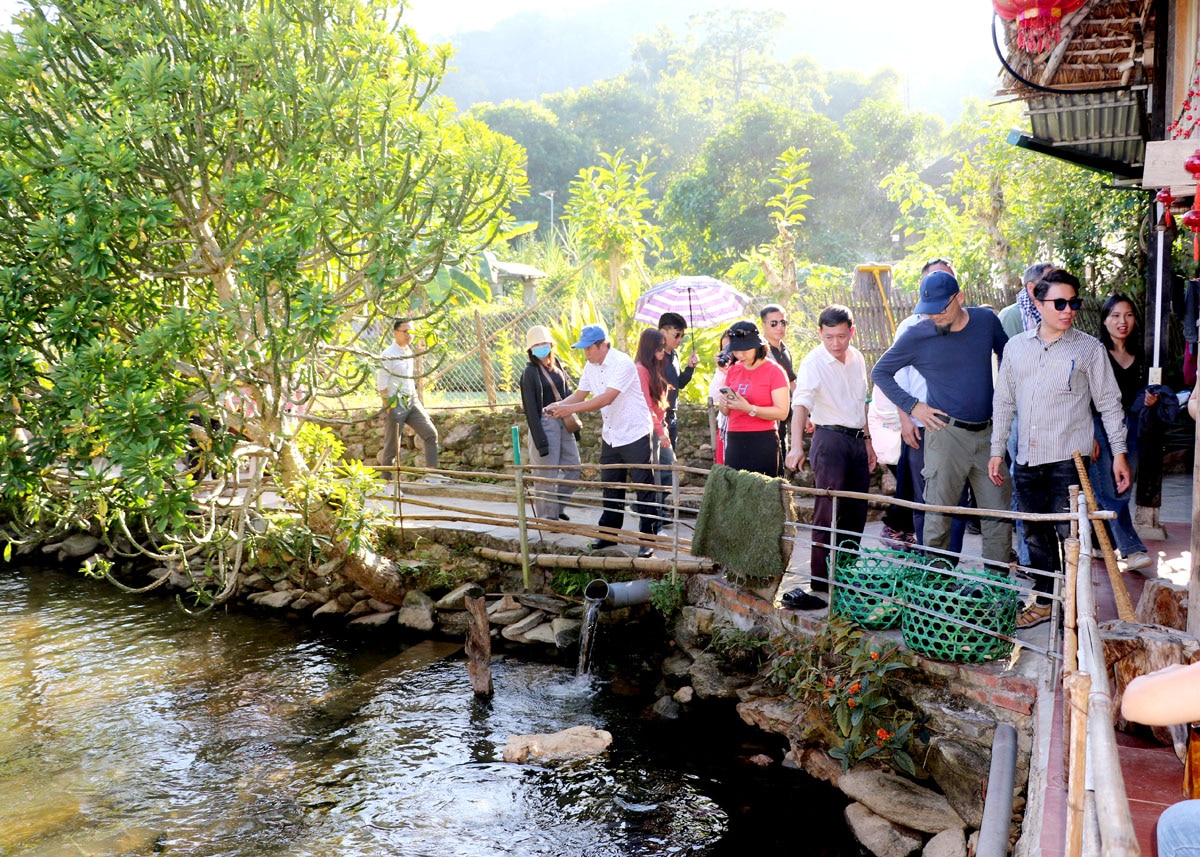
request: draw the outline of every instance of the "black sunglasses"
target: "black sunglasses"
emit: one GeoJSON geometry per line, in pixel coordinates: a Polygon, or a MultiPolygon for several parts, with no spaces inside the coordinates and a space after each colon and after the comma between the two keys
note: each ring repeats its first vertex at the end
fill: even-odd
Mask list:
{"type": "Polygon", "coordinates": [[[771,328],[782,326],[786,327],[790,323],[785,319],[780,320],[770,320],[768,323],[771,328]]]}
{"type": "Polygon", "coordinates": [[[1078,311],[1082,306],[1083,298],[1075,297],[1068,299],[1064,298],[1046,299],[1041,300],[1044,303],[1051,303],[1056,311],[1063,311],[1069,307],[1072,311],[1078,311]]]}

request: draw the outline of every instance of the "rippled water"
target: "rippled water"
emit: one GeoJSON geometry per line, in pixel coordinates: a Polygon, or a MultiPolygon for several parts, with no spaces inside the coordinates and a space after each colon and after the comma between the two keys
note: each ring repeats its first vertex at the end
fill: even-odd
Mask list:
{"type": "Polygon", "coordinates": [[[0,854],[16,857],[62,855],[438,855],[558,855],[743,854],[748,847],[777,845],[817,856],[857,853],[840,820],[841,797],[793,771],[752,768],[743,760],[756,751],[781,752],[766,736],[741,731],[726,706],[720,719],[692,717],[672,724],[643,717],[648,698],[619,694],[609,682],[572,676],[572,668],[499,657],[494,664],[495,698],[485,702],[473,697],[463,662],[451,658],[397,670],[387,660],[403,648],[357,638],[331,638],[271,620],[231,614],[189,619],[166,600],[130,598],[72,575],[5,571],[0,577],[0,854]],[[601,758],[552,767],[518,766],[498,761],[505,739],[512,734],[555,731],[582,723],[608,729],[616,736],[612,749],[601,758]]]}

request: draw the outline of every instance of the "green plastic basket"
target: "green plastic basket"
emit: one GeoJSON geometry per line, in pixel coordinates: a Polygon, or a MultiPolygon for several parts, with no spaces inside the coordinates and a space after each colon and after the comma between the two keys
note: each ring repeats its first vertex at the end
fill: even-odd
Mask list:
{"type": "Polygon", "coordinates": [[[1020,595],[1014,589],[994,585],[992,581],[1008,582],[1007,576],[980,570],[959,570],[960,577],[929,569],[912,569],[904,576],[900,590],[905,606],[902,611],[901,624],[904,643],[914,652],[933,659],[953,662],[980,663],[1007,656],[1013,648],[1013,642],[960,624],[964,622],[1010,637],[1015,635],[1020,595]]]}
{"type": "Polygon", "coordinates": [[[863,628],[876,630],[894,627],[901,619],[901,607],[895,600],[902,579],[913,563],[922,561],[907,551],[860,548],[852,543],[844,543],[842,547],[854,552],[840,553],[835,582],[832,593],[832,614],[846,617],[863,628]]]}

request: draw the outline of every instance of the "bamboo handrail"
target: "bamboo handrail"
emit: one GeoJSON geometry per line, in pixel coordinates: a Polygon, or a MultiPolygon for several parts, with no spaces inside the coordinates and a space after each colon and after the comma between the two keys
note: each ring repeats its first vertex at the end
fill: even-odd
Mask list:
{"type": "MultiPolygon", "coordinates": [[[[1136,614],[1129,594],[1116,563],[1116,559],[1107,528],[1103,526],[1094,527],[1095,534],[1102,550],[1106,567],[1119,617],[1122,621],[1136,622],[1136,614]]],[[[1093,513],[1099,509],[1086,467],[1079,452],[1075,451],[1073,456],[1083,495],[1086,499],[1088,510],[1093,513]]]]}

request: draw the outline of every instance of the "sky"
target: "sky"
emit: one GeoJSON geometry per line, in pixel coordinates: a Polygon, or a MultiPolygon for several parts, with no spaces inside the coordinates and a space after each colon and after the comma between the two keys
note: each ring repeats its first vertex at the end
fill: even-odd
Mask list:
{"type": "MultiPolygon", "coordinates": [[[[778,41],[781,58],[810,53],[825,68],[856,68],[866,74],[886,66],[894,67],[906,80],[911,96],[911,106],[920,108],[935,98],[934,93],[951,87],[956,97],[961,93],[989,97],[996,86],[997,61],[991,43],[992,4],[986,0],[913,0],[907,4],[889,0],[736,0],[694,0],[688,7],[697,13],[716,8],[744,7],[782,10],[788,15],[789,25],[778,41]]],[[[404,18],[425,41],[452,41],[456,32],[490,28],[503,18],[520,12],[539,11],[549,16],[562,15],[564,10],[592,9],[606,5],[606,0],[408,0],[404,18]]],[[[639,31],[648,32],[680,3],[667,0],[645,0],[639,3],[639,31]]],[[[7,23],[21,4],[19,0],[0,0],[0,23],[7,23]]]]}

